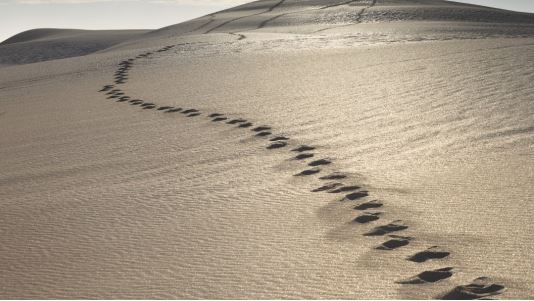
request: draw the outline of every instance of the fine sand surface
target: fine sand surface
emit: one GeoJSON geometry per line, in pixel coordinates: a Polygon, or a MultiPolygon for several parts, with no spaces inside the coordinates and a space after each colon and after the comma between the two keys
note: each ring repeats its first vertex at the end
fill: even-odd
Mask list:
{"type": "MultiPolygon", "coordinates": [[[[364,1],[264,0],[132,37],[87,55],[30,64],[31,57],[0,67],[0,298],[349,298],[356,299],[419,298],[534,298],[534,241],[532,231],[534,204],[534,15],[441,1],[391,0],[364,1]]],[[[38,60],[59,58],[50,49],[41,50],[49,55],[38,60]]],[[[0,45],[0,61],[7,45],[0,45]]]]}

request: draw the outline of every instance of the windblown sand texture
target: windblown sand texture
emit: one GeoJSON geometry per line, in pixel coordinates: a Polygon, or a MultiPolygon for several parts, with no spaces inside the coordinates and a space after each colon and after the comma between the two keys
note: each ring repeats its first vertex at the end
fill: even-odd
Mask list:
{"type": "Polygon", "coordinates": [[[30,32],[0,46],[0,197],[0,298],[236,298],[419,299],[534,298],[534,242],[532,234],[534,200],[534,15],[442,1],[392,0],[361,1],[262,0],[151,32],[117,33],[115,42],[106,39],[110,36],[70,31],[30,32]],[[55,50],[57,39],[107,41],[108,46],[70,52],[59,59],[55,50]],[[30,45],[43,48],[28,58],[19,53],[30,45]]]}

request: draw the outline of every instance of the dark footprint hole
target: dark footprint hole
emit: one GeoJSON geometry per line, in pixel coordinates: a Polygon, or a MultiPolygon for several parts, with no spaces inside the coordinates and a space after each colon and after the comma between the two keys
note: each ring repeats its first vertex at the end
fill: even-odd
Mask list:
{"type": "Polygon", "coordinates": [[[403,284],[414,284],[433,283],[450,277],[453,275],[452,271],[453,267],[445,267],[447,268],[436,269],[438,270],[425,271],[413,277],[403,281],[399,281],[398,283],[403,284]]]}
{"type": "Polygon", "coordinates": [[[445,251],[440,249],[436,246],[434,246],[424,251],[419,252],[409,257],[408,260],[415,262],[421,263],[432,259],[441,259],[446,257],[450,255],[450,252],[445,251]]]}
{"type": "Polygon", "coordinates": [[[216,117],[223,116],[223,114],[217,113],[212,113],[214,114],[210,114],[208,117],[212,118],[216,117]]]}
{"type": "Polygon", "coordinates": [[[212,119],[213,122],[217,122],[227,120],[227,118],[225,117],[219,117],[212,119]]]}
{"type": "Polygon", "coordinates": [[[378,220],[380,215],[383,213],[379,212],[376,212],[374,213],[364,213],[364,214],[357,217],[352,221],[354,222],[363,224],[378,220]]]}
{"type": "Polygon", "coordinates": [[[181,112],[183,114],[197,113],[199,111],[195,109],[188,109],[181,112]]]}
{"type": "Polygon", "coordinates": [[[262,137],[268,136],[272,134],[271,132],[265,131],[264,132],[260,132],[255,135],[255,136],[262,137]]]}
{"type": "Polygon", "coordinates": [[[179,112],[183,109],[179,108],[173,108],[175,109],[170,109],[167,111],[166,112],[166,113],[170,113],[179,112]]]}
{"type": "Polygon", "coordinates": [[[155,106],[155,104],[151,103],[145,103],[140,106],[144,107],[151,106],[155,106]]]}
{"type": "Polygon", "coordinates": [[[259,132],[264,131],[271,130],[271,127],[265,126],[261,126],[257,127],[253,129],[252,130],[252,131],[259,132]]]}
{"type": "Polygon", "coordinates": [[[364,203],[363,203],[354,207],[355,210],[365,210],[369,209],[378,208],[382,207],[384,205],[382,203],[376,200],[374,200],[364,203]]]}
{"type": "Polygon", "coordinates": [[[227,124],[232,124],[243,123],[247,121],[243,119],[242,119],[235,119],[228,121],[227,124]]]}
{"type": "Polygon", "coordinates": [[[313,157],[314,155],[315,154],[307,153],[303,153],[305,154],[300,154],[295,157],[294,159],[297,160],[301,160],[313,157]]]}
{"type": "Polygon", "coordinates": [[[151,105],[149,106],[144,106],[143,109],[153,109],[157,107],[155,105],[151,105]]]}
{"type": "Polygon", "coordinates": [[[329,191],[329,193],[339,193],[352,191],[361,189],[361,187],[359,186],[354,185],[350,186],[343,186],[333,190],[329,191]]]}
{"type": "Polygon", "coordinates": [[[325,176],[321,177],[318,179],[325,180],[336,180],[343,179],[347,177],[347,175],[338,172],[325,176]]]}
{"type": "Polygon", "coordinates": [[[289,138],[282,136],[276,136],[278,137],[271,138],[270,141],[285,141],[289,140],[289,138]]]}
{"type": "Polygon", "coordinates": [[[314,147],[303,145],[300,146],[294,149],[292,149],[292,151],[297,152],[301,152],[314,150],[316,148],[314,147]]]}
{"type": "Polygon", "coordinates": [[[358,191],[360,192],[356,192],[349,194],[347,194],[344,198],[344,200],[349,200],[351,201],[356,200],[369,196],[368,192],[366,191],[358,191]]]}
{"type": "Polygon", "coordinates": [[[443,296],[441,299],[448,300],[470,300],[487,298],[491,296],[498,295],[505,291],[505,286],[497,284],[490,283],[490,279],[486,277],[481,277],[474,280],[471,284],[465,285],[461,285],[456,287],[450,292],[443,296]]]}
{"type": "Polygon", "coordinates": [[[252,126],[252,123],[248,122],[247,123],[243,123],[238,126],[240,128],[247,128],[252,126]]]}
{"type": "Polygon", "coordinates": [[[187,117],[195,117],[201,115],[200,113],[192,113],[186,116],[187,117]]]}
{"type": "Polygon", "coordinates": [[[310,170],[305,170],[299,173],[294,175],[295,176],[307,176],[319,173],[322,170],[318,169],[308,169],[310,170]]]}
{"type": "Polygon", "coordinates": [[[364,236],[380,236],[385,235],[392,232],[400,231],[404,230],[408,228],[409,227],[403,224],[402,225],[402,221],[395,221],[391,223],[386,225],[379,226],[375,228],[371,231],[367,233],[364,234],[364,236]]]}
{"type": "Polygon", "coordinates": [[[288,143],[284,142],[278,141],[280,142],[275,142],[271,144],[268,147],[267,145],[267,149],[276,149],[281,148],[287,146],[287,144],[288,143]]]}
{"type": "Polygon", "coordinates": [[[376,247],[376,249],[383,250],[393,250],[407,245],[410,243],[411,237],[405,237],[393,235],[390,235],[391,239],[381,244],[380,246],[376,247]]]}
{"type": "Polygon", "coordinates": [[[311,166],[315,166],[328,165],[332,163],[332,162],[326,159],[319,159],[321,160],[317,160],[309,163],[308,165],[311,166]]]}
{"type": "Polygon", "coordinates": [[[162,106],[157,109],[158,110],[168,110],[174,108],[170,106],[162,106]]]}
{"type": "Polygon", "coordinates": [[[343,185],[344,184],[340,183],[334,182],[336,183],[329,183],[318,188],[312,190],[312,192],[320,192],[330,190],[343,185]]]}

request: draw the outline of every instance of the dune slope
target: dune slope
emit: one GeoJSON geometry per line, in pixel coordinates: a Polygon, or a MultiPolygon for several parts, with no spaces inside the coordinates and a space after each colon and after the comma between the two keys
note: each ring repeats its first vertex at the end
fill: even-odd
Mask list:
{"type": "Polygon", "coordinates": [[[529,230],[534,210],[534,105],[532,101],[534,74],[534,19],[532,15],[442,1],[389,0],[331,1],[258,1],[180,24],[153,31],[86,56],[0,69],[0,189],[2,193],[0,298],[201,298],[420,299],[531,298],[534,294],[534,244],[529,230]]]}

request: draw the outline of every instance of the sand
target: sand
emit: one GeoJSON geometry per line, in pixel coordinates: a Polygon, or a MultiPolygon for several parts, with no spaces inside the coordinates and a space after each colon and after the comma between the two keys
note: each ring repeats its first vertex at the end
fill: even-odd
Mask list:
{"type": "Polygon", "coordinates": [[[534,212],[534,102],[534,15],[440,1],[338,1],[285,1],[260,1],[148,33],[87,55],[29,64],[0,67],[0,189],[2,209],[0,213],[0,298],[216,298],[405,299],[489,297],[506,299],[534,297],[534,242],[530,231],[534,212]]]}

